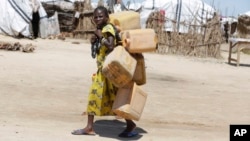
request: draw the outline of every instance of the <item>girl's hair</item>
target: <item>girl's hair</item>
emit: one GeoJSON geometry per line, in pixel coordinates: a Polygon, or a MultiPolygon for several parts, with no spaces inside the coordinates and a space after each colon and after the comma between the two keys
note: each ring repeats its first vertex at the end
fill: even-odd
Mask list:
{"type": "Polygon", "coordinates": [[[94,13],[99,10],[101,10],[108,19],[109,17],[109,13],[107,9],[108,8],[106,8],[103,6],[99,6],[95,8],[94,13]]]}

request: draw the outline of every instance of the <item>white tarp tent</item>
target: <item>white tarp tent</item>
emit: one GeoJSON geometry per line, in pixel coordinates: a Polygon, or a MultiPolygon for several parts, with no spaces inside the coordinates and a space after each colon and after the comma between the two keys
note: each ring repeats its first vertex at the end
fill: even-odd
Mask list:
{"type": "Polygon", "coordinates": [[[231,17],[221,17],[221,23],[224,24],[228,22],[230,24],[234,23],[238,21],[237,18],[231,17]]]}
{"type": "MultiPolygon", "coordinates": [[[[17,36],[20,34],[24,36],[25,37],[32,38],[32,34],[31,23],[33,11],[34,6],[32,2],[34,2],[35,1],[25,0],[2,0],[0,6],[0,34],[2,34],[12,36],[17,36]]],[[[40,6],[38,10],[38,11],[40,18],[40,36],[44,38],[45,38],[50,35],[55,34],[59,34],[60,31],[59,28],[57,16],[56,14],[48,19],[47,14],[39,0],[36,2],[38,2],[40,6]]]]}
{"type": "Polygon", "coordinates": [[[176,21],[176,26],[178,31],[184,33],[188,31],[188,29],[180,23],[190,24],[195,25],[200,25],[206,23],[206,20],[213,17],[215,12],[216,12],[214,8],[200,0],[145,0],[142,6],[142,10],[140,14],[141,20],[141,25],[144,29],[146,25],[146,21],[148,17],[153,11],[162,10],[164,11],[165,15],[165,19],[170,20],[166,22],[165,23],[165,30],[168,31],[173,31],[173,22],[171,21],[176,21]]]}
{"type": "Polygon", "coordinates": [[[12,36],[16,36],[20,33],[25,36],[30,36],[30,26],[29,26],[32,19],[32,9],[30,5],[29,1],[17,0],[2,0],[0,6],[0,34],[6,34],[12,36]]]}

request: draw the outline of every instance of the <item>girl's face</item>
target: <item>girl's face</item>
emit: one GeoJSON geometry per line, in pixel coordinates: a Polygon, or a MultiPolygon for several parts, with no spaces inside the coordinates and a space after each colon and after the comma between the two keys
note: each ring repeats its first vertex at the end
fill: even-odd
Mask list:
{"type": "Polygon", "coordinates": [[[102,10],[97,10],[94,14],[93,19],[94,17],[94,21],[98,28],[99,26],[100,28],[104,26],[107,22],[108,21],[108,17],[106,16],[102,10]]]}

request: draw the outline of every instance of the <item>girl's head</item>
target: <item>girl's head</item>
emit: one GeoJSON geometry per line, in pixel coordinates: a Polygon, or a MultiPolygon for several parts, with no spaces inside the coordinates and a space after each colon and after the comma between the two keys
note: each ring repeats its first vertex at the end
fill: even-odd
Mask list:
{"type": "Polygon", "coordinates": [[[93,19],[95,23],[98,28],[101,28],[107,24],[109,19],[109,14],[107,9],[103,6],[98,6],[94,11],[93,15],[93,19]]]}

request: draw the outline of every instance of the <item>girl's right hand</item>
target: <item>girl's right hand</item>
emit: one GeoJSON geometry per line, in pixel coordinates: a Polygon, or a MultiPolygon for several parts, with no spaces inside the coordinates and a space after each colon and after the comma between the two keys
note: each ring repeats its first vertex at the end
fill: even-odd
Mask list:
{"type": "Polygon", "coordinates": [[[91,44],[95,43],[97,39],[96,35],[92,35],[90,39],[91,44]]]}

